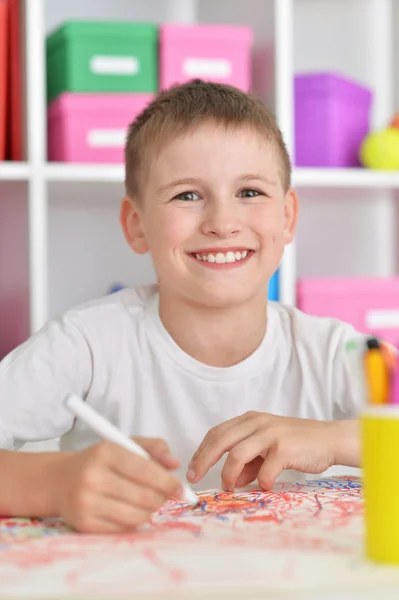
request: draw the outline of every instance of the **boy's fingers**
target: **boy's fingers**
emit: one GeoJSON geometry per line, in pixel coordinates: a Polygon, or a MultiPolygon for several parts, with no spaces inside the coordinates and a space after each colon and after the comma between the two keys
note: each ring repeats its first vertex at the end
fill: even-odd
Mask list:
{"type": "Polygon", "coordinates": [[[209,444],[211,440],[215,438],[217,439],[222,437],[227,431],[241,422],[247,419],[247,414],[243,415],[240,415],[224,422],[219,425],[212,428],[208,432],[203,439],[201,443],[193,455],[191,460],[190,465],[195,462],[202,452],[205,446],[209,444]]]}
{"type": "Polygon", "coordinates": [[[134,529],[149,520],[151,512],[133,504],[129,504],[110,498],[104,497],[100,500],[97,512],[96,517],[112,524],[121,530],[128,531],[134,529]]]}
{"type": "Polygon", "coordinates": [[[158,455],[160,456],[153,455],[153,458],[159,462],[163,467],[169,470],[174,470],[178,469],[181,465],[180,461],[172,455],[168,454],[163,454],[165,455],[158,455]]]}
{"type": "Polygon", "coordinates": [[[165,503],[165,496],[156,490],[149,487],[145,487],[119,476],[112,471],[108,471],[104,476],[102,483],[99,489],[105,497],[130,505],[134,505],[149,512],[153,512],[159,509],[165,503]]]}
{"type": "Polygon", "coordinates": [[[246,465],[262,454],[264,456],[268,449],[268,445],[263,436],[258,436],[254,435],[247,438],[233,447],[228,455],[222,470],[222,488],[228,491],[233,491],[236,485],[237,480],[246,465]]]}
{"type": "Polygon", "coordinates": [[[76,530],[82,533],[93,534],[112,534],[123,533],[124,529],[116,524],[105,519],[99,518],[94,518],[75,525],[72,522],[72,526],[76,530]]]}
{"type": "Polygon", "coordinates": [[[131,453],[124,448],[120,448],[121,451],[112,463],[109,465],[111,469],[121,476],[136,483],[153,489],[168,497],[179,493],[181,484],[175,475],[173,475],[156,462],[131,453]]]}
{"type": "Polygon", "coordinates": [[[225,453],[250,436],[254,433],[254,423],[249,420],[243,420],[240,423],[228,428],[225,432],[220,435],[218,428],[211,430],[204,439],[201,450],[197,452],[197,455],[190,464],[187,478],[193,482],[200,480],[211,467],[218,462],[225,453]]]}
{"type": "Polygon", "coordinates": [[[157,438],[145,438],[135,437],[134,440],[137,443],[150,454],[152,458],[153,458],[161,464],[168,469],[174,469],[179,468],[180,464],[179,460],[174,457],[171,453],[168,444],[164,440],[157,438]]]}
{"type": "Polygon", "coordinates": [[[265,460],[260,456],[258,456],[249,463],[245,465],[242,471],[238,477],[236,483],[236,488],[244,487],[250,484],[256,480],[261,466],[265,460]]]}
{"type": "Polygon", "coordinates": [[[148,452],[152,454],[153,452],[159,454],[164,453],[168,453],[170,452],[168,444],[164,440],[160,438],[155,438],[139,437],[135,437],[131,438],[144,449],[148,452]]]}
{"type": "Polygon", "coordinates": [[[258,482],[260,487],[264,490],[268,491],[272,489],[277,478],[285,468],[283,464],[276,451],[271,451],[267,456],[262,465],[259,471],[258,478],[258,482]]]}

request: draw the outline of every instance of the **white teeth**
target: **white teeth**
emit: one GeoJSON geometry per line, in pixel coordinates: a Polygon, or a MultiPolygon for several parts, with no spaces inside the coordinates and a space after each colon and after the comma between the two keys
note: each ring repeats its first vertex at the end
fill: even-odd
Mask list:
{"type": "Polygon", "coordinates": [[[219,253],[216,254],[216,263],[221,264],[226,262],[226,258],[224,254],[219,252],[219,253]]]}
{"type": "Polygon", "coordinates": [[[233,263],[241,260],[247,257],[249,251],[229,251],[225,253],[219,252],[215,254],[211,253],[207,254],[203,254],[195,253],[194,255],[197,260],[203,261],[211,263],[221,264],[228,263],[233,263]]]}

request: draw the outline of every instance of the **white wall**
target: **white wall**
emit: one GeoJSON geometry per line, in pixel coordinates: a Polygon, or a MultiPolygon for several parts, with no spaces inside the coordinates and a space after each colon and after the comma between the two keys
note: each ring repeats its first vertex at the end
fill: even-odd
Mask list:
{"type": "Polygon", "coordinates": [[[138,256],[128,247],[119,224],[119,207],[123,192],[123,186],[118,184],[100,184],[50,184],[49,263],[50,296],[50,308],[53,314],[91,298],[104,295],[112,284],[140,285],[156,281],[150,255],[138,256]]]}
{"type": "MultiPolygon", "coordinates": [[[[180,8],[185,4],[189,6],[194,3],[189,0],[179,3],[172,0],[111,0],[45,0],[45,22],[46,30],[49,31],[61,25],[64,21],[69,19],[92,20],[122,20],[120,21],[132,20],[161,22],[173,18],[173,13],[175,5],[180,8]]],[[[179,18],[175,13],[174,18],[179,18]]]]}

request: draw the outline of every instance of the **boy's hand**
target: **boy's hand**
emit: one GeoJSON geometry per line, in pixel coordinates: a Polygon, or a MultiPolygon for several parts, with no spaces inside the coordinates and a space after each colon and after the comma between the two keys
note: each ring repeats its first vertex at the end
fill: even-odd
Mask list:
{"type": "Polygon", "coordinates": [[[245,414],[225,422],[209,431],[192,458],[187,475],[188,480],[193,483],[199,481],[214,464],[228,451],[228,455],[222,471],[222,487],[227,491],[233,491],[235,487],[244,487],[257,478],[261,488],[268,490],[272,488],[277,477],[284,469],[293,469],[307,473],[321,473],[334,464],[344,464],[350,466],[358,466],[360,452],[358,446],[356,421],[337,422],[281,417],[259,412],[251,411],[245,414]]]}
{"type": "Polygon", "coordinates": [[[54,504],[58,515],[78,531],[89,533],[114,533],[132,530],[148,520],[152,512],[160,508],[165,501],[172,496],[181,496],[181,482],[167,470],[177,468],[180,464],[169,452],[167,444],[161,440],[145,438],[136,438],[135,440],[156,460],[149,460],[133,454],[124,448],[109,442],[102,442],[81,452],[66,454],[59,467],[53,482],[54,488],[53,492],[54,504]]]}

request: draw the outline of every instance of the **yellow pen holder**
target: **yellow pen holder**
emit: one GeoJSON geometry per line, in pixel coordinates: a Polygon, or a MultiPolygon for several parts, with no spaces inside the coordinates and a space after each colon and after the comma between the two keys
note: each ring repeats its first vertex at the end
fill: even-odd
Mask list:
{"type": "Polygon", "coordinates": [[[366,558],[381,563],[399,565],[399,406],[372,406],[365,410],[361,418],[361,431],[364,486],[365,529],[366,558]]]}

